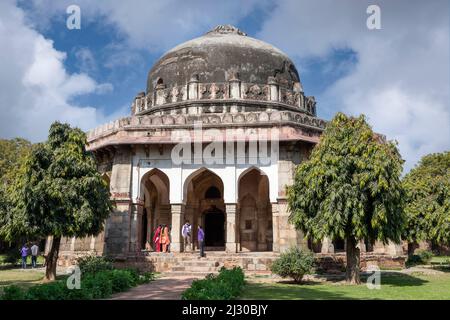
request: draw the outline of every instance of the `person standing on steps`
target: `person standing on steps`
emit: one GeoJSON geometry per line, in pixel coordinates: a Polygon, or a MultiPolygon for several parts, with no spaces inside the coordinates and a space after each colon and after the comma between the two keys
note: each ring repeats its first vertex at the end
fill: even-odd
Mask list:
{"type": "Polygon", "coordinates": [[[167,225],[164,225],[162,229],[161,240],[162,248],[162,252],[165,253],[167,252],[167,248],[170,244],[169,229],[167,225]]]}
{"type": "Polygon", "coordinates": [[[160,252],[161,250],[161,240],[160,242],[161,236],[162,228],[160,224],[155,231],[153,239],[154,246],[154,250],[157,252],[160,252]]]}
{"type": "Polygon", "coordinates": [[[189,223],[189,221],[186,221],[182,228],[183,244],[186,252],[189,247],[190,252],[192,250],[191,243],[191,226],[189,223]]]}
{"type": "Polygon", "coordinates": [[[200,253],[200,257],[204,257],[204,240],[205,234],[201,226],[199,224],[198,229],[198,233],[197,237],[199,244],[200,253]]]}

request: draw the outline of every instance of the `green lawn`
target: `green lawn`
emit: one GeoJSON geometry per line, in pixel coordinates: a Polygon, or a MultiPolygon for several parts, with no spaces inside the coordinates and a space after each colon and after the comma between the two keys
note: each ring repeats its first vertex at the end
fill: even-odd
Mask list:
{"type": "Polygon", "coordinates": [[[382,273],[381,280],[381,289],[368,289],[365,283],[361,285],[348,285],[340,283],[311,283],[300,285],[285,283],[248,283],[239,299],[271,299],[302,300],[331,299],[335,300],[344,299],[392,299],[396,300],[417,299],[445,299],[450,300],[450,273],[446,273],[439,275],[430,275],[416,274],[412,275],[400,274],[386,274],[382,273]]]}
{"type": "Polygon", "coordinates": [[[44,272],[42,271],[33,270],[29,269],[25,270],[17,269],[9,269],[5,270],[0,270],[0,292],[4,286],[12,285],[16,285],[22,287],[29,287],[33,285],[37,284],[41,282],[44,276],[44,272]]]}
{"type": "Polygon", "coordinates": [[[450,262],[450,256],[433,256],[431,260],[431,263],[434,264],[442,264],[450,262]]]}

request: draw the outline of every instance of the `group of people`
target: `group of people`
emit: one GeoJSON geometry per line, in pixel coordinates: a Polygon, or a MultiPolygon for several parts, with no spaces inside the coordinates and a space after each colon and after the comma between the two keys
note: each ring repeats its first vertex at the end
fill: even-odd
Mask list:
{"type": "MultiPolygon", "coordinates": [[[[157,252],[170,252],[171,236],[171,230],[170,226],[164,225],[160,225],[154,230],[154,235],[152,239],[154,246],[154,250],[157,252]]],[[[188,221],[186,221],[182,228],[182,233],[184,248],[192,250],[192,227],[188,221]]],[[[204,242],[205,234],[201,226],[198,226],[197,237],[198,243],[199,241],[200,256],[204,258],[204,242]]],[[[150,245],[148,241],[146,244],[146,250],[150,251],[150,245]]]]}
{"type": "Polygon", "coordinates": [[[153,240],[155,252],[170,252],[171,236],[170,232],[171,230],[170,226],[164,225],[159,225],[154,232],[153,240]]]}
{"type": "Polygon", "coordinates": [[[22,269],[26,269],[27,265],[27,259],[30,254],[31,256],[31,260],[32,268],[36,268],[37,264],[37,259],[39,252],[39,248],[37,244],[33,243],[30,249],[27,245],[28,244],[24,244],[20,250],[20,252],[22,260],[22,269]]]}

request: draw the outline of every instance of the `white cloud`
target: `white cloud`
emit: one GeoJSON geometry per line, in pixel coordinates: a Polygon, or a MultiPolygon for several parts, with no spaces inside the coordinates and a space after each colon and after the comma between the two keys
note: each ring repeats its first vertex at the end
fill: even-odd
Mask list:
{"type": "Polygon", "coordinates": [[[90,106],[78,106],[69,102],[74,98],[80,95],[111,90],[111,85],[105,84],[99,84],[85,73],[76,74],[69,74],[64,67],[64,62],[66,54],[55,49],[51,40],[45,38],[25,23],[23,11],[15,6],[14,1],[1,1],[0,6],[0,42],[2,50],[2,58],[0,62],[0,136],[6,138],[21,136],[34,141],[40,141],[46,138],[50,124],[56,120],[67,122],[86,130],[105,120],[103,113],[90,106]]]}
{"type": "MultiPolygon", "coordinates": [[[[131,47],[146,49],[153,52],[158,52],[167,50],[174,46],[195,36],[199,36],[218,24],[234,24],[238,22],[256,8],[267,8],[268,0],[233,0],[221,1],[199,0],[186,1],[174,0],[157,1],[139,0],[126,1],[118,0],[101,1],[79,0],[77,4],[81,10],[81,29],[92,21],[101,21],[105,27],[119,32],[131,47]]],[[[39,28],[49,28],[52,19],[66,17],[65,11],[68,5],[74,4],[72,0],[33,0],[27,4],[33,7],[29,12],[29,20],[39,28]]]]}
{"type": "Polygon", "coordinates": [[[325,0],[319,1],[282,1],[270,18],[264,24],[259,36],[265,40],[277,45],[300,60],[311,57],[328,57],[333,49],[349,48],[355,51],[358,57],[356,65],[351,72],[334,83],[318,101],[318,110],[342,111],[355,115],[363,113],[367,115],[375,130],[399,142],[399,149],[406,161],[405,169],[409,170],[423,155],[433,152],[440,152],[450,149],[450,85],[449,74],[450,68],[449,39],[449,3],[443,0],[429,2],[417,1],[376,1],[381,9],[381,30],[368,30],[366,26],[367,15],[366,10],[371,1],[350,0],[340,1],[325,0]]]}

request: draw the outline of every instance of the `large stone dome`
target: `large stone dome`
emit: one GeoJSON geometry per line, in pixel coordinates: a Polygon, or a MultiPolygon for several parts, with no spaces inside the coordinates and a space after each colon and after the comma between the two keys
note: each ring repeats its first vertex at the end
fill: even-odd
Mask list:
{"type": "Polygon", "coordinates": [[[175,47],[162,56],[151,69],[148,75],[147,86],[147,93],[153,92],[156,84],[164,84],[165,88],[187,84],[194,77],[201,83],[223,83],[234,77],[238,77],[240,81],[258,84],[266,84],[269,77],[273,77],[279,85],[290,88],[296,83],[300,82],[298,73],[293,63],[286,54],[271,45],[248,36],[234,26],[227,25],[225,26],[218,26],[201,37],[188,41],[175,47]]]}

